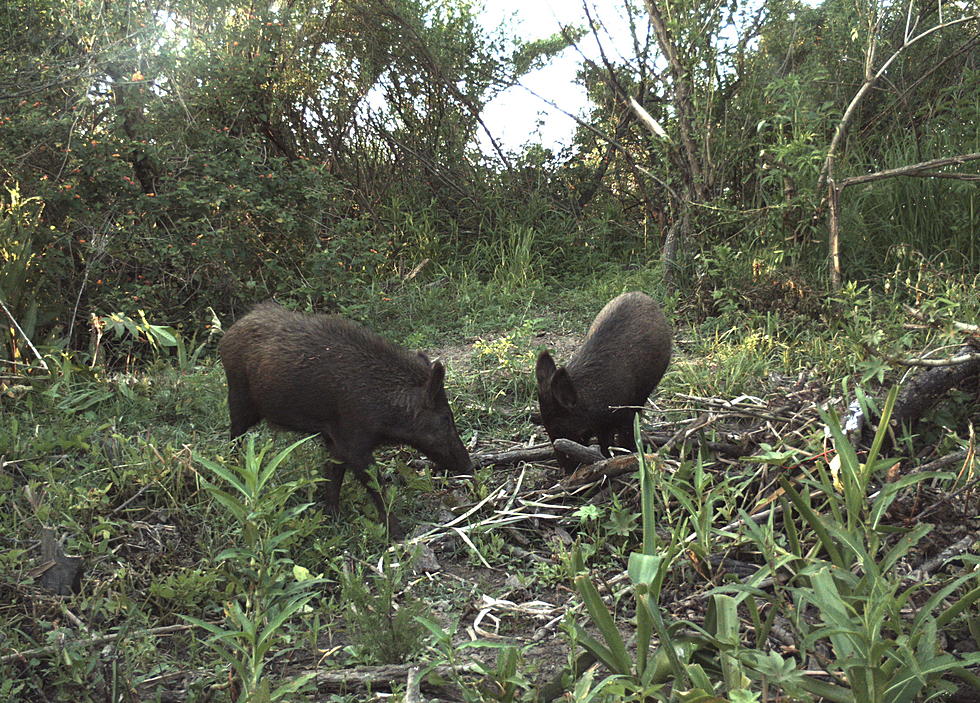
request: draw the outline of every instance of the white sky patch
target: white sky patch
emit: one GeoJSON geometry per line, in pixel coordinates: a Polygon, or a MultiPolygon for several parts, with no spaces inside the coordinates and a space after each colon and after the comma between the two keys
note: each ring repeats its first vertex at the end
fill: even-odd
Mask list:
{"type": "MultiPolygon", "coordinates": [[[[586,33],[576,48],[568,48],[544,67],[524,76],[520,82],[526,87],[516,86],[503,92],[487,105],[483,112],[484,121],[505,151],[518,151],[526,144],[537,143],[556,151],[570,146],[577,126],[576,122],[562,111],[584,118],[589,106],[585,89],[576,83],[576,74],[582,63],[582,54],[596,62],[600,62],[599,48],[591,33],[586,33]],[[554,108],[546,101],[550,101],[562,109],[554,108]]],[[[559,32],[561,26],[585,27],[587,21],[581,0],[485,0],[484,9],[477,14],[486,27],[493,28],[508,19],[512,33],[526,40],[542,39],[559,32]]],[[[607,57],[615,64],[621,64],[636,54],[623,0],[587,0],[592,18],[601,24],[599,34],[607,57]]],[[[641,35],[645,31],[648,19],[640,7],[636,18],[637,30],[641,35]]],[[[480,135],[479,142],[484,153],[491,154],[492,150],[485,135],[480,135]]]]}
{"type": "MultiPolygon", "coordinates": [[[[486,125],[505,151],[519,152],[524,145],[538,143],[557,152],[571,145],[577,125],[573,119],[562,113],[562,109],[584,119],[589,106],[585,89],[576,83],[575,76],[583,61],[582,55],[601,65],[600,50],[590,31],[579,42],[578,48],[568,48],[544,67],[521,78],[522,86],[515,86],[501,93],[484,108],[482,115],[486,125]],[[561,110],[551,107],[545,100],[555,103],[561,110]]],[[[484,0],[484,8],[476,12],[483,25],[492,30],[506,20],[512,33],[525,40],[543,39],[557,33],[561,26],[585,27],[587,21],[581,0],[484,0]]],[[[585,0],[594,21],[601,23],[598,32],[607,58],[615,65],[635,65],[637,55],[623,0],[585,0]]],[[[745,25],[761,6],[761,0],[744,0],[738,4],[741,15],[740,23],[745,25]]],[[[639,3],[634,19],[639,40],[643,42],[649,19],[639,3]]],[[[720,41],[735,44],[739,31],[734,24],[721,30],[720,41]]],[[[478,142],[484,154],[493,155],[493,150],[485,134],[480,130],[478,142]]],[[[807,4],[816,5],[822,0],[804,0],[807,4]]]]}
{"type": "MultiPolygon", "coordinates": [[[[556,151],[570,145],[577,125],[572,118],[537,97],[539,95],[550,100],[567,112],[583,117],[587,101],[585,89],[573,81],[578,63],[567,51],[547,66],[525,75],[520,83],[528,89],[516,86],[504,91],[486,106],[482,114],[486,125],[505,151],[517,151],[527,143],[539,143],[556,151]]],[[[483,133],[480,140],[481,148],[487,150],[490,144],[483,133]]]]}
{"type": "MultiPolygon", "coordinates": [[[[581,60],[574,49],[567,49],[542,68],[525,75],[520,81],[527,89],[517,86],[504,91],[486,106],[482,115],[490,131],[506,151],[518,151],[527,143],[538,143],[557,151],[571,144],[576,126],[575,121],[533,94],[528,89],[575,115],[583,116],[587,106],[586,90],[574,81],[581,60]]],[[[578,2],[566,0],[486,0],[484,10],[478,14],[485,26],[492,28],[507,20],[513,33],[525,40],[541,39],[557,33],[562,25],[583,25],[584,15],[578,2]]],[[[478,137],[481,148],[488,155],[492,151],[485,133],[478,137]]],[[[600,5],[611,6],[612,0],[600,0],[600,5]]]]}

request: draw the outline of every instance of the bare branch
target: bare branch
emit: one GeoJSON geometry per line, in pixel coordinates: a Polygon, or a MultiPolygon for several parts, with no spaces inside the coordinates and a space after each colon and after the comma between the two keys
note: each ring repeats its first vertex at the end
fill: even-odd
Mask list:
{"type": "Polygon", "coordinates": [[[961,46],[938,62],[920,76],[906,88],[888,105],[884,107],[872,118],[863,123],[861,133],[867,132],[885,116],[894,112],[895,108],[899,103],[906,104],[906,98],[911,92],[934,73],[945,66],[949,62],[961,55],[970,53],[980,41],[980,37],[974,36],[965,41],[961,46]]]}
{"type": "Polygon", "coordinates": [[[847,178],[837,183],[837,187],[840,191],[849,186],[902,175],[932,177],[949,177],[956,176],[966,180],[980,179],[980,175],[973,174],[925,173],[926,171],[954,164],[958,165],[980,159],[980,152],[941,158],[928,161],[869,174],[847,178]]]}
{"type": "Polygon", "coordinates": [[[651,116],[647,110],[640,105],[634,97],[630,96],[629,103],[633,110],[643,123],[657,136],[662,139],[669,141],[669,136],[660,124],[651,116]]]}
{"type": "Polygon", "coordinates": [[[428,64],[428,68],[434,77],[441,81],[442,85],[468,110],[487,136],[492,146],[502,162],[508,169],[512,168],[511,162],[483,119],[478,108],[469,97],[458,88],[453,77],[445,75],[443,68],[418,30],[393,7],[382,1],[381,6],[386,15],[404,28],[415,41],[416,45],[428,64]]]}
{"type": "Polygon", "coordinates": [[[911,173],[906,175],[915,177],[932,178],[942,178],[954,180],[959,180],[971,182],[976,181],[980,182],[980,174],[972,174],[957,172],[951,172],[927,173],[911,173]]]}
{"type": "MultiPolygon", "coordinates": [[[[910,38],[909,34],[914,30],[914,26],[907,27],[904,41],[873,75],[869,72],[875,44],[874,29],[869,44],[866,78],[850,102],[837,126],[818,178],[817,189],[818,194],[822,192],[825,186],[829,186],[828,192],[830,215],[828,238],[828,261],[832,286],[836,289],[841,286],[840,245],[840,207],[839,198],[844,185],[838,185],[834,178],[834,167],[838,148],[860,102],[903,51],[913,44],[939,30],[979,19],[980,13],[947,22],[942,22],[910,38]]],[[[647,0],[648,4],[653,0],[647,0]]]]}
{"type": "MultiPolygon", "coordinates": [[[[940,321],[929,318],[921,311],[905,304],[904,309],[908,314],[917,319],[935,327],[941,327],[944,323],[940,321]]],[[[980,325],[965,323],[954,320],[950,323],[955,330],[972,335],[976,335],[980,334],[980,325]]]]}
{"type": "MultiPolygon", "coordinates": [[[[526,91],[575,121],[580,126],[598,138],[615,147],[628,158],[632,158],[629,150],[618,141],[577,116],[561,107],[553,101],[541,95],[522,83],[517,84],[526,91]]],[[[669,192],[675,203],[683,202],[678,193],[668,184],[649,170],[634,163],[636,169],[659,184],[669,192]]]]}
{"type": "MultiPolygon", "coordinates": [[[[197,627],[194,625],[182,624],[132,631],[118,632],[108,635],[73,641],[65,646],[86,647],[95,647],[114,642],[121,638],[131,638],[139,636],[157,636],[185,631],[197,627]]],[[[50,645],[5,655],[0,658],[0,664],[7,664],[20,661],[28,661],[31,657],[42,656],[59,652],[63,647],[59,645],[50,645]]]]}
{"type": "Polygon", "coordinates": [[[685,176],[690,182],[690,187],[697,200],[704,200],[704,182],[701,164],[693,136],[692,116],[694,112],[690,94],[690,75],[681,62],[674,40],[655,0],[644,0],[660,47],[668,63],[672,77],[673,91],[673,100],[680,136],[680,140],[687,167],[685,176]]]}
{"type": "Polygon", "coordinates": [[[835,130],[817,185],[817,192],[821,193],[828,180],[832,180],[833,174],[833,167],[838,147],[857,108],[864,97],[872,88],[878,80],[905,49],[935,32],[956,25],[977,20],[980,16],[976,14],[936,25],[904,41],[881,66],[875,73],[867,78],[851,100],[835,130]]]}
{"type": "Polygon", "coordinates": [[[905,366],[938,367],[953,366],[976,361],[980,361],[980,353],[967,353],[944,359],[937,359],[915,358],[900,360],[896,362],[905,366]]]}

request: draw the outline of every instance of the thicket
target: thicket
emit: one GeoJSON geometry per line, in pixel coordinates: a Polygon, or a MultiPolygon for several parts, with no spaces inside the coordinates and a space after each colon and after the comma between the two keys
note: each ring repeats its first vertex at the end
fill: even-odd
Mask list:
{"type": "MultiPolygon", "coordinates": [[[[837,179],[980,150],[976,4],[966,3],[951,17],[935,5],[826,2],[816,7],[785,1],[756,6],[676,4],[659,24],[639,2],[603,11],[625,13],[633,32],[632,47],[611,47],[601,19],[528,43],[482,26],[468,3],[398,0],[245,4],[231,2],[115,3],[14,0],[0,10],[4,49],[0,58],[0,155],[4,184],[0,222],[4,268],[0,294],[29,337],[85,347],[93,315],[146,311],[166,325],[200,324],[209,306],[223,318],[270,294],[326,310],[376,299],[408,276],[507,279],[581,276],[602,262],[647,266],[666,254],[682,288],[707,275],[703,254],[719,244],[784,271],[821,272],[828,226],[821,172],[841,117],[862,83],[895,50],[901,51],[872,91],[859,101],[835,150],[837,179]],[[488,100],[567,45],[586,41],[590,32],[604,48],[601,62],[584,61],[580,77],[593,101],[571,150],[557,154],[530,143],[516,154],[503,151],[479,115],[488,100]],[[667,130],[661,139],[647,128],[643,114],[667,130]],[[947,25],[911,45],[908,38],[942,23],[947,25]],[[476,137],[488,134],[489,148],[476,150],[476,137]]],[[[874,279],[915,254],[960,270],[978,270],[976,181],[904,176],[847,190],[841,197],[844,269],[851,279],[874,279]]]]}

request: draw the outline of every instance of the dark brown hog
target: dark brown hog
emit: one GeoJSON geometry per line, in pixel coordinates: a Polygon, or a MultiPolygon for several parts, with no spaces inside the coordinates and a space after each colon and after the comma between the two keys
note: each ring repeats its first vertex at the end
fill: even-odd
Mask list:
{"type": "MultiPolygon", "coordinates": [[[[610,446],[634,447],[633,418],[663,376],[671,356],[671,330],[658,304],[643,292],[629,292],[616,297],[601,310],[593,322],[582,345],[565,367],[558,367],[548,351],[542,351],[537,360],[536,371],[541,420],[552,441],[562,437],[586,445],[595,436],[606,456],[610,446]]],[[[576,461],[557,451],[559,463],[566,472],[576,469],[576,461]]]]}
{"type": "Polygon", "coordinates": [[[424,354],[411,352],[395,345],[359,325],[336,316],[298,314],[266,301],[235,323],[223,336],[218,347],[227,380],[232,440],[261,420],[302,433],[320,434],[337,463],[326,463],[325,508],[336,513],[345,471],[350,468],[369,493],[382,520],[395,532],[397,522],[389,516],[379,493],[373,488],[367,470],[376,447],[387,444],[407,444],[421,451],[442,468],[455,474],[468,471],[471,460],[459,437],[444,387],[445,367],[438,361],[431,363],[424,354]]]}

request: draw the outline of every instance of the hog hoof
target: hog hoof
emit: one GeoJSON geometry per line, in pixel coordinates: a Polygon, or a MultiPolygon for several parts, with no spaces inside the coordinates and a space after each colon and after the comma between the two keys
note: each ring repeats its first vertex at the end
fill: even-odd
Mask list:
{"type": "Polygon", "coordinates": [[[407,533],[398,520],[393,517],[389,516],[387,524],[388,535],[392,541],[401,541],[406,537],[407,533]]]}

